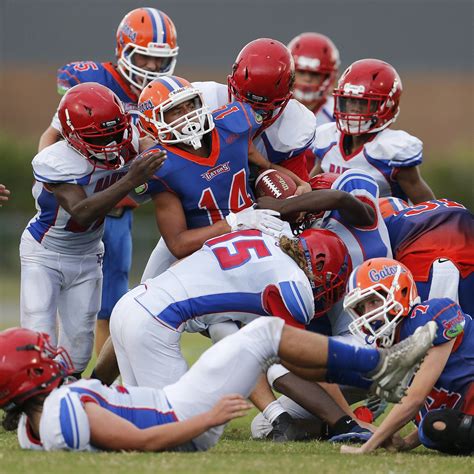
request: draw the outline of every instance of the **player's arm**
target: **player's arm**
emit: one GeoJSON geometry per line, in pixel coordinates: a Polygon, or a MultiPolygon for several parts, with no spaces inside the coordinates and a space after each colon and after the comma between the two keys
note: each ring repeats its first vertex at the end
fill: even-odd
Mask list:
{"type": "Polygon", "coordinates": [[[456,339],[453,339],[447,342],[431,348],[428,352],[424,360],[414,378],[408,390],[406,395],[399,404],[395,405],[374,434],[363,446],[359,448],[345,447],[341,448],[341,452],[357,454],[365,454],[373,451],[385,443],[390,441],[390,438],[416,416],[444,369],[456,339]]]}
{"type": "Polygon", "coordinates": [[[85,410],[88,418],[90,429],[90,441],[93,446],[107,450],[165,451],[188,442],[213,427],[224,424],[237,417],[245,416],[251,406],[240,394],[225,395],[212,409],[187,420],[167,424],[143,429],[138,428],[128,421],[94,403],[90,402],[85,404],[85,410]]]}
{"type": "Polygon", "coordinates": [[[155,195],[153,199],[155,206],[155,211],[156,221],[161,234],[172,254],[179,259],[187,256],[201,248],[205,241],[211,238],[216,237],[231,231],[231,228],[225,219],[209,226],[193,229],[188,229],[185,215],[182,204],[178,196],[171,192],[165,191],[155,195]]]}
{"type": "Polygon", "coordinates": [[[38,146],[38,152],[62,139],[62,135],[61,135],[60,131],[50,125],[43,133],[40,138],[38,146]]]}
{"type": "Polygon", "coordinates": [[[314,166],[310,172],[310,178],[311,178],[323,172],[320,160],[319,161],[316,157],[316,161],[314,166]]]}
{"type": "Polygon", "coordinates": [[[149,180],[159,168],[166,158],[165,152],[158,152],[137,158],[131,165],[127,174],[121,179],[108,188],[91,196],[87,196],[81,185],[65,183],[55,184],[47,184],[47,186],[54,194],[61,207],[66,210],[79,225],[88,226],[98,219],[103,217],[123,198],[136,187],[149,180]]]}
{"type": "Polygon", "coordinates": [[[288,199],[280,200],[269,197],[263,197],[258,199],[258,206],[261,208],[267,208],[279,211],[283,219],[293,213],[302,212],[316,213],[318,212],[337,209],[348,224],[360,227],[372,226],[375,222],[376,216],[373,208],[367,203],[363,202],[345,191],[329,189],[327,190],[318,190],[288,199]]]}
{"type": "Polygon", "coordinates": [[[433,192],[421,176],[418,165],[417,166],[409,167],[400,168],[396,176],[396,180],[404,192],[413,204],[415,204],[426,201],[436,199],[433,192]]]}
{"type": "Polygon", "coordinates": [[[249,162],[257,166],[262,170],[273,169],[280,171],[291,177],[297,186],[296,195],[299,195],[311,191],[311,186],[305,181],[300,178],[294,173],[290,170],[279,165],[272,163],[266,159],[261,154],[257,149],[252,141],[250,139],[249,143],[248,158],[249,162]]]}

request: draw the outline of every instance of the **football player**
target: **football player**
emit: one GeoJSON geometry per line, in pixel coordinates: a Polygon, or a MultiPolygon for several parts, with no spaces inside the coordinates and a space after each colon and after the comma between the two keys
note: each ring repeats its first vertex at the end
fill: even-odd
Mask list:
{"type": "Polygon", "coordinates": [[[111,320],[111,335],[124,384],[161,387],[174,381],[188,369],[180,348],[181,335],[191,321],[203,329],[213,324],[233,320],[246,323],[260,316],[279,316],[292,325],[303,327],[313,318],[315,305],[331,305],[334,292],[344,287],[350,270],[350,261],[344,244],[334,233],[323,230],[308,230],[295,240],[284,237],[278,240],[257,230],[249,229],[223,235],[208,240],[201,249],[179,262],[157,277],[147,281],[125,295],[114,308],[111,320]]]}
{"type": "MultiPolygon", "coordinates": [[[[304,152],[312,145],[315,135],[316,125],[313,114],[299,102],[291,97],[295,72],[293,59],[288,48],[277,40],[266,38],[259,38],[247,44],[240,52],[234,62],[227,86],[214,82],[197,82],[193,84],[202,91],[206,103],[211,110],[222,106],[234,100],[248,103],[263,119],[262,125],[254,138],[255,147],[270,162],[278,164],[295,173],[300,179],[296,182],[300,186],[309,179],[304,156],[304,152]]],[[[306,190],[311,190],[306,184],[306,190]]]]}
{"type": "MultiPolygon", "coordinates": [[[[299,35],[291,40],[288,46],[295,63],[295,82],[293,94],[295,99],[302,103],[315,114],[317,127],[326,123],[334,122],[334,99],[331,93],[336,80],[340,63],[339,52],[333,42],[326,36],[320,33],[308,32],[299,35]]],[[[316,158],[312,148],[308,148],[305,153],[307,170],[311,171],[314,167],[316,158]]]]}
{"type": "Polygon", "coordinates": [[[0,207],[2,207],[5,202],[9,200],[10,192],[6,187],[5,185],[1,184],[0,185],[0,207]]]}
{"type": "Polygon", "coordinates": [[[434,199],[434,194],[421,177],[419,167],[422,161],[422,141],[403,131],[389,129],[398,116],[402,85],[399,75],[391,65],[383,61],[375,59],[362,59],[350,65],[342,75],[334,92],[335,104],[334,114],[336,122],[319,126],[314,148],[317,160],[311,176],[318,174],[322,171],[340,173],[345,170],[357,168],[364,170],[372,176],[378,184],[381,197],[392,196],[407,199],[414,203],[434,199]]]}
{"type": "Polygon", "coordinates": [[[227,422],[246,413],[250,406],[245,400],[266,364],[278,357],[284,362],[303,370],[308,378],[337,375],[341,368],[358,373],[360,382],[386,394],[396,402],[401,398],[405,386],[404,379],[420,361],[434,338],[434,322],[428,325],[400,346],[389,350],[359,349],[332,341],[322,336],[308,333],[286,326],[281,318],[259,318],[237,333],[210,348],[179,381],[160,390],[142,387],[106,387],[96,380],[84,380],[67,384],[67,376],[72,370],[66,351],[53,349],[46,334],[16,328],[0,332],[0,408],[6,409],[5,428],[12,430],[18,429],[19,445],[25,449],[53,451],[59,450],[80,451],[115,450],[162,451],[166,450],[197,451],[207,450],[217,443],[227,422]]]}
{"type": "MultiPolygon", "coordinates": [[[[106,62],[85,61],[69,63],[58,70],[57,78],[58,92],[62,95],[70,88],[79,83],[93,81],[108,87],[118,96],[124,105],[126,111],[133,112],[137,109],[138,96],[143,88],[152,80],[165,75],[171,75],[175,68],[178,51],[176,29],[171,19],[163,12],[154,8],[138,8],[126,14],[119,25],[116,34],[116,63],[106,62]]],[[[128,289],[128,274],[131,266],[132,248],[131,230],[132,220],[132,210],[137,204],[126,198],[111,209],[106,219],[103,239],[105,247],[103,266],[104,278],[101,307],[98,317],[96,336],[96,351],[98,354],[109,333],[108,325],[112,308],[118,300],[128,289]]],[[[61,124],[56,113],[49,127],[43,134],[39,143],[39,150],[61,139],[61,124]]],[[[133,120],[137,120],[136,116],[132,115],[133,120]]]]}
{"type": "Polygon", "coordinates": [[[394,198],[382,198],[380,206],[390,238],[394,257],[410,269],[416,283],[418,292],[422,300],[443,297],[448,297],[457,302],[465,313],[474,315],[474,296],[472,290],[474,286],[474,219],[472,213],[461,204],[447,199],[432,200],[412,206],[394,198]]]}
{"type": "MultiPolygon", "coordinates": [[[[314,228],[325,228],[337,234],[346,245],[352,264],[356,266],[362,263],[365,259],[375,257],[391,257],[391,248],[387,230],[380,214],[378,202],[379,190],[376,182],[369,174],[360,170],[348,170],[341,175],[325,173],[318,175],[311,180],[313,192],[285,200],[278,200],[270,198],[262,198],[258,201],[260,207],[279,211],[283,218],[297,214],[302,211],[308,212],[311,218],[307,223],[314,228]]],[[[333,292],[333,304],[326,306],[315,306],[315,317],[308,326],[309,330],[328,335],[352,338],[348,328],[351,318],[342,307],[343,288],[337,293],[333,292]]],[[[267,376],[270,383],[282,393],[289,396],[307,409],[296,416],[307,420],[308,411],[318,416],[311,399],[318,398],[318,387],[313,388],[314,396],[308,396],[311,392],[307,387],[303,389],[302,385],[285,369],[277,365],[269,369],[267,376]]],[[[273,400],[270,407],[270,394],[267,394],[267,403],[260,404],[259,408],[265,407],[262,411],[265,417],[269,413],[266,424],[258,414],[253,426],[259,428],[253,432],[255,438],[267,434],[272,424],[278,423],[276,417],[287,410],[285,404],[289,405],[293,414],[297,414],[297,408],[290,402],[286,404],[286,399],[273,400]]],[[[336,387],[327,387],[348,415],[353,413],[336,387]]],[[[362,343],[352,339],[351,343],[362,343]]]]}
{"type": "Polygon", "coordinates": [[[200,90],[181,77],[172,76],[155,80],[144,89],[139,99],[140,123],[143,130],[159,143],[153,149],[165,150],[170,158],[166,164],[148,184],[136,193],[152,197],[155,205],[157,223],[162,237],[152,254],[142,277],[142,281],[158,276],[176,260],[187,256],[200,248],[206,240],[239,228],[255,228],[278,235],[284,224],[278,219],[273,219],[268,210],[264,212],[252,210],[253,196],[248,183],[250,162],[264,168],[271,165],[257,151],[252,138],[263,123],[260,117],[247,103],[235,102],[227,104],[211,113],[200,90]]]}
{"type": "Polygon", "coordinates": [[[429,321],[434,321],[438,328],[433,347],[429,351],[418,372],[413,379],[402,404],[393,408],[368,442],[359,448],[345,447],[342,452],[357,453],[368,453],[387,443],[399,450],[409,450],[421,444],[429,448],[453,454],[468,454],[474,451],[474,324],[471,317],[463,312],[459,305],[449,298],[437,298],[421,301],[412,275],[409,269],[399,262],[391,259],[369,259],[353,271],[348,284],[348,292],[344,300],[344,307],[348,309],[353,318],[350,328],[353,333],[365,337],[368,341],[383,347],[389,347],[395,342],[404,340],[429,321]],[[393,436],[414,418],[418,428],[402,439],[393,436]]]}
{"type": "Polygon", "coordinates": [[[38,213],[30,220],[22,236],[20,247],[21,269],[21,326],[47,333],[55,342],[58,329],[60,343],[69,351],[79,376],[86,367],[91,355],[96,317],[100,306],[103,249],[102,238],[104,218],[111,209],[135,187],[146,182],[161,165],[165,157],[165,153],[155,153],[129,164],[138,152],[138,132],[132,124],[119,99],[110,89],[97,83],[84,83],[71,88],[61,100],[58,111],[64,139],[44,149],[35,156],[32,163],[35,181],[33,192],[38,213]],[[59,328],[57,322],[57,313],[59,313],[59,328]]]}

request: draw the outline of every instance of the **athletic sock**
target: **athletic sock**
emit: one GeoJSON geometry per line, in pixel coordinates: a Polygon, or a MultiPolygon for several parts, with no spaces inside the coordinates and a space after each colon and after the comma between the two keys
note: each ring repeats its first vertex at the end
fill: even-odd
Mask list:
{"type": "Polygon", "coordinates": [[[341,385],[346,385],[360,388],[368,390],[372,384],[372,380],[365,377],[362,373],[351,370],[332,369],[331,371],[328,367],[326,374],[326,381],[330,383],[335,383],[341,385]]]}
{"type": "Polygon", "coordinates": [[[345,370],[347,371],[352,370],[365,374],[375,369],[380,359],[380,355],[379,350],[362,347],[358,347],[343,343],[329,336],[328,349],[328,360],[327,365],[328,371],[345,370]]]}
{"type": "Polygon", "coordinates": [[[262,413],[266,420],[270,422],[271,423],[281,414],[286,412],[286,411],[282,406],[278,400],[274,400],[276,401],[271,402],[263,411],[262,413]]]}

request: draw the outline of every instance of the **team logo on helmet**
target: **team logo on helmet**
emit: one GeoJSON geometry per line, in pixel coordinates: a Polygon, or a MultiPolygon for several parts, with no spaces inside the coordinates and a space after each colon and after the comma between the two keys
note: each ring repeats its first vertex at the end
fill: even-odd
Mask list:
{"type": "Polygon", "coordinates": [[[374,282],[378,282],[388,277],[389,276],[395,275],[399,267],[398,265],[393,265],[395,266],[385,266],[380,270],[373,269],[368,272],[369,278],[374,282]]]}

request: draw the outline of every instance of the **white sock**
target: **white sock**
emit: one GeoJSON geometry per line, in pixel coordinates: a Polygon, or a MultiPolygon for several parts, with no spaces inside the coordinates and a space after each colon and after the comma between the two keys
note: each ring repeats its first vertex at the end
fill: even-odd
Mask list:
{"type": "Polygon", "coordinates": [[[271,423],[281,414],[286,412],[286,411],[282,406],[278,400],[276,400],[271,403],[264,409],[262,413],[266,420],[271,423]]]}

